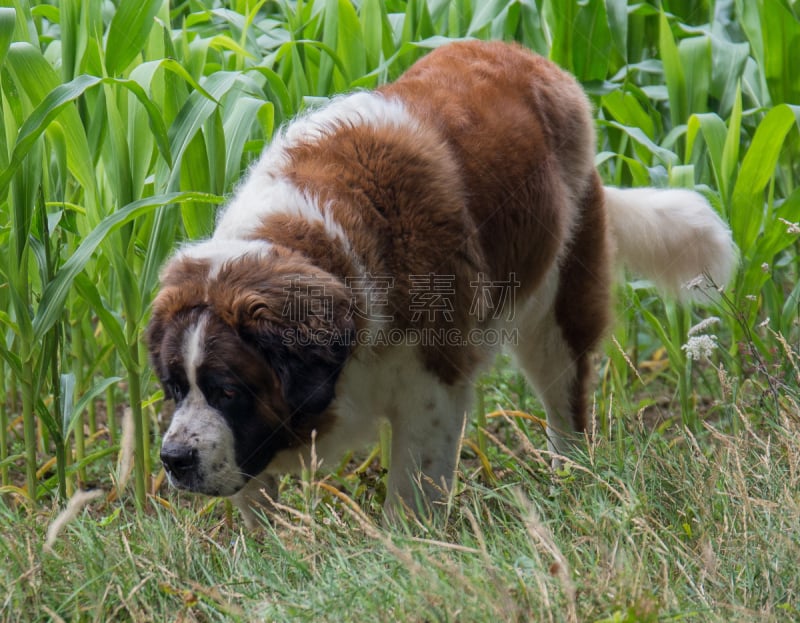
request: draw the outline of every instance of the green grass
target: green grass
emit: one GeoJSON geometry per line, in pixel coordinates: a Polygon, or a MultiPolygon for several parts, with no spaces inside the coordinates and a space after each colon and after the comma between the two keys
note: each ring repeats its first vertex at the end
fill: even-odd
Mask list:
{"type": "Polygon", "coordinates": [[[287,483],[285,511],[259,535],[245,535],[227,525],[221,507],[210,512],[175,501],[171,510],[158,506],[143,514],[126,505],[100,504],[69,525],[50,552],[42,551],[42,533],[50,517],[1,507],[2,524],[14,527],[14,538],[3,538],[4,620],[47,620],[47,608],[68,620],[126,620],[519,621],[796,620],[800,606],[798,492],[800,485],[800,436],[790,419],[757,433],[744,421],[742,434],[729,435],[712,426],[699,436],[653,432],[634,420],[624,427],[623,437],[599,440],[557,483],[551,483],[527,434],[512,433],[513,453],[489,444],[499,481],[490,488],[474,476],[476,461],[465,458],[460,486],[447,528],[383,530],[363,497],[366,512],[356,511],[316,483],[287,483]]]}
{"type": "MultiPolygon", "coordinates": [[[[795,620],[800,609],[796,561],[800,559],[798,369],[800,279],[796,243],[800,213],[800,75],[792,66],[800,41],[800,4],[795,0],[394,0],[216,1],[64,0],[54,4],[0,0],[0,455],[0,546],[7,589],[0,611],[4,620],[484,620],[795,620]],[[326,483],[285,481],[281,519],[259,536],[240,535],[223,504],[173,495],[163,485],[157,465],[162,396],[147,366],[142,337],[161,264],[180,241],[209,234],[216,208],[279,126],[319,98],[392,80],[431,48],[464,36],[516,40],[556,61],[579,77],[595,104],[599,142],[597,166],[608,184],[692,187],[703,191],[731,227],[742,256],[738,274],[720,304],[686,309],[660,299],[645,283],[631,281],[618,292],[618,323],[597,368],[596,435],[586,453],[553,481],[538,450],[546,445],[536,424],[524,418],[488,419],[486,434],[470,426],[462,457],[461,482],[448,525],[387,531],[377,525],[384,482],[374,464],[360,476],[345,462],[326,483]],[[691,361],[683,348],[691,325],[712,314],[720,317],[712,360],[691,361]],[[92,485],[103,491],[45,550],[46,531],[73,492],[92,485]]],[[[480,384],[476,423],[496,408],[542,413],[518,374],[502,361],[480,384]]]]}

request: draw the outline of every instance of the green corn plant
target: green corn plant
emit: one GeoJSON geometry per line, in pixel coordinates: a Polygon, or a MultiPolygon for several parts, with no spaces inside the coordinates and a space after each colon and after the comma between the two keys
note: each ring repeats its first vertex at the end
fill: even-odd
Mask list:
{"type": "MultiPolygon", "coordinates": [[[[142,505],[145,498],[145,474],[149,471],[144,440],[147,432],[141,414],[141,383],[140,332],[144,314],[140,288],[130,270],[135,249],[135,225],[158,208],[186,200],[207,204],[219,201],[216,195],[173,192],[134,200],[125,149],[113,108],[105,108],[116,129],[109,131],[108,162],[113,188],[97,187],[92,170],[88,136],[75,108],[75,102],[103,88],[103,97],[113,101],[115,87],[129,92],[141,105],[155,130],[155,141],[167,150],[167,133],[152,101],[136,81],[80,75],[61,85],[41,54],[27,43],[11,45],[6,64],[15,86],[28,97],[32,111],[20,111],[22,122],[12,149],[9,165],[0,175],[0,189],[7,188],[14,207],[12,222],[14,229],[11,260],[5,268],[14,302],[9,322],[15,330],[18,357],[9,352],[6,358],[21,380],[28,496],[36,498],[36,410],[55,445],[60,492],[65,493],[67,453],[63,446],[74,431],[79,474],[89,457],[84,456],[82,409],[72,405],[76,373],[55,376],[59,363],[58,353],[64,329],[63,309],[76,279],[82,295],[91,303],[126,370],[131,407],[136,417],[136,500],[142,505]],[[42,169],[43,140],[55,145],[55,152],[72,150],[70,174],[82,183],[74,200],[83,200],[88,232],[59,267],[49,253],[48,225],[41,196],[47,189],[49,180],[36,173],[42,169]],[[126,323],[108,313],[94,281],[83,274],[98,248],[103,248],[117,276],[126,323]],[[126,203],[110,213],[100,210],[100,194],[109,192],[126,203]],[[41,407],[40,393],[50,388],[54,408],[41,407]],[[30,257],[35,257],[39,270],[39,281],[30,279],[30,257]],[[32,316],[28,313],[35,297],[39,300],[32,316]],[[39,210],[38,218],[27,209],[28,205],[39,210]],[[128,248],[127,258],[118,250],[128,248]],[[65,390],[69,400],[60,401],[65,390]],[[60,419],[52,414],[62,412],[60,419]]],[[[145,260],[150,264],[149,278],[139,283],[153,290],[157,267],[169,250],[161,242],[145,260]]],[[[113,383],[107,377],[83,394],[87,404],[113,383]]],[[[162,233],[158,227],[149,233],[157,237],[162,233]]]]}

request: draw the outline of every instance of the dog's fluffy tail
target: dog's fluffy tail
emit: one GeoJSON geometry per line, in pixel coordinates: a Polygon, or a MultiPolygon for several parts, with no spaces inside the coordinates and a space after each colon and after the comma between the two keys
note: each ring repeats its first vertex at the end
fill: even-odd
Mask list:
{"type": "Polygon", "coordinates": [[[700,282],[697,277],[709,276],[715,286],[722,287],[730,281],[737,259],[737,252],[729,229],[701,194],[689,190],[644,188],[624,189],[605,187],[605,199],[612,233],[616,243],[618,258],[634,272],[651,280],[664,291],[680,298],[701,298],[702,287],[698,290],[688,286],[700,282]]]}

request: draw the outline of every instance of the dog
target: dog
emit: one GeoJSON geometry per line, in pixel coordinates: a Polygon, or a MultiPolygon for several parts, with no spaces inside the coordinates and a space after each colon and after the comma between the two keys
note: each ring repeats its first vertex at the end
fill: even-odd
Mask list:
{"type": "Polygon", "coordinates": [[[339,97],[293,121],[277,133],[220,214],[211,239],[182,246],[164,266],[146,337],[153,369],[176,408],[162,444],[161,459],[172,486],[212,496],[230,496],[252,526],[262,487],[274,495],[274,476],[310,465],[312,449],[325,463],[375,439],[379,421],[390,421],[392,437],[386,511],[422,511],[446,496],[453,479],[465,415],[470,409],[476,375],[505,347],[532,385],[546,410],[548,447],[554,458],[568,454],[587,427],[590,358],[610,324],[610,296],[617,261],[680,297],[683,284],[704,273],[720,286],[729,280],[737,257],[729,229],[700,194],[686,190],[604,188],[594,165],[596,142],[590,103],[575,79],[544,58],[512,43],[454,42],[428,53],[392,84],[339,97]]]}

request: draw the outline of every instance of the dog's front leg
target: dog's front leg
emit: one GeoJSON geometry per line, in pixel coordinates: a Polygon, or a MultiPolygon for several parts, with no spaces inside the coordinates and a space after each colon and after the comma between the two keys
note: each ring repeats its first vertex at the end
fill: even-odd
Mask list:
{"type": "Polygon", "coordinates": [[[392,431],[391,460],[385,511],[389,519],[409,512],[424,517],[436,512],[444,507],[450,494],[457,462],[457,455],[466,414],[470,404],[472,393],[470,386],[450,386],[432,380],[428,386],[413,388],[390,416],[392,431]]]}
{"type": "Polygon", "coordinates": [[[244,487],[230,498],[232,504],[239,509],[247,529],[252,530],[258,526],[259,519],[255,511],[260,509],[267,513],[271,510],[273,501],[277,498],[278,490],[278,481],[275,476],[264,473],[248,481],[244,487]]]}

